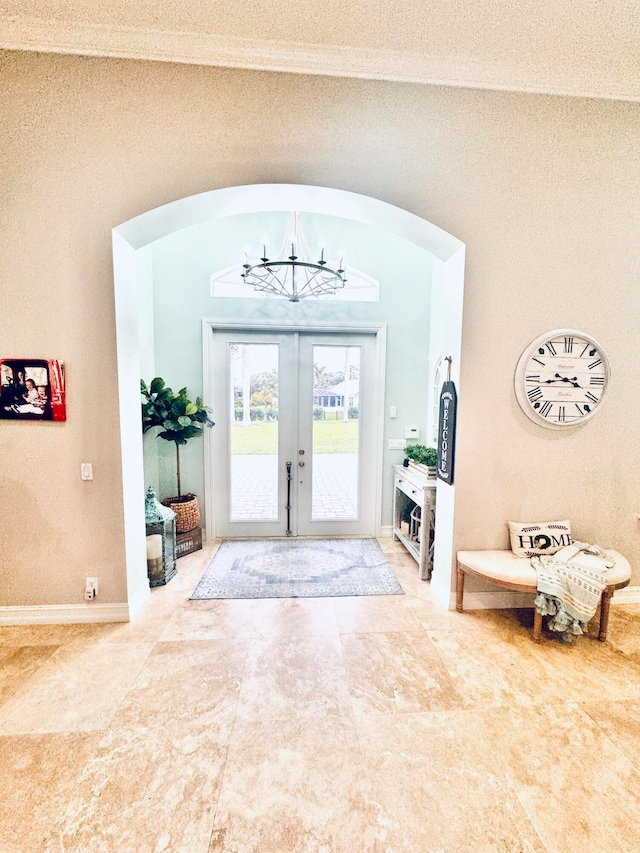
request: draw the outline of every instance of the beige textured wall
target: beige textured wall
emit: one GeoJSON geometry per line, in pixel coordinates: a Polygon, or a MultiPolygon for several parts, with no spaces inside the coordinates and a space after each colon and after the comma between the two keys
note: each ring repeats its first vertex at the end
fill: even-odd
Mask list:
{"type": "Polygon", "coordinates": [[[640,191],[640,105],[423,87],[382,82],[315,78],[225,69],[9,52],[0,57],[0,146],[3,192],[0,256],[2,353],[64,358],[68,377],[68,422],[63,425],[0,423],[1,546],[0,605],[80,603],[86,573],[100,575],[102,602],[126,599],[115,361],[114,316],[110,228],[165,202],[213,188],[259,182],[305,183],[337,187],[377,197],[425,217],[467,243],[467,280],[457,459],[455,548],[506,546],[505,520],[570,516],[577,533],[623,549],[635,564],[634,583],[640,584],[637,513],[640,509],[638,358],[640,191]],[[518,409],[513,393],[513,369],[522,349],[542,331],[564,325],[588,330],[608,349],[614,385],[603,411],[581,430],[565,435],[536,428],[518,409]],[[94,461],[95,482],[80,482],[79,462],[94,461]]]}

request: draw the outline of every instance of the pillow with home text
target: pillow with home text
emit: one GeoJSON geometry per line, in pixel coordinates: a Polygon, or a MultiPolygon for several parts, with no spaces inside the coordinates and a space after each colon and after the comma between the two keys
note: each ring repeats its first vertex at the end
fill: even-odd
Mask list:
{"type": "Polygon", "coordinates": [[[511,549],[516,556],[528,557],[554,554],[562,548],[572,544],[571,530],[569,520],[548,522],[530,523],[508,522],[510,535],[511,549]]]}

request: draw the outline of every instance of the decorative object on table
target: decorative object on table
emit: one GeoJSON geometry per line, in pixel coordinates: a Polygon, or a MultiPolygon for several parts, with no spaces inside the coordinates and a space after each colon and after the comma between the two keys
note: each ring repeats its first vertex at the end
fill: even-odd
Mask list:
{"type": "Polygon", "coordinates": [[[515,375],[515,391],[519,405],[530,420],[549,429],[565,429],[577,426],[590,419],[601,408],[609,388],[611,372],[608,359],[601,346],[591,336],[579,331],[568,329],[558,329],[540,335],[523,352],[517,364],[515,375]]]}
{"type": "Polygon", "coordinates": [[[176,393],[159,377],[155,377],[149,386],[141,379],[141,393],[144,399],[142,406],[143,434],[155,427],[162,427],[162,431],[158,433],[158,437],[175,443],[176,451],[177,495],[163,500],[163,504],[170,507],[176,515],[176,528],[179,533],[187,532],[197,527],[200,520],[200,511],[197,497],[194,493],[181,494],[181,488],[179,447],[193,437],[202,435],[205,427],[211,428],[215,425],[209,416],[210,408],[204,406],[200,397],[193,402],[188,399],[186,386],[176,393]]]}
{"type": "Polygon", "coordinates": [[[6,358],[0,360],[0,418],[11,420],[56,421],[66,421],[66,414],[64,375],[63,363],[50,359],[6,358]]]}
{"type": "Polygon", "coordinates": [[[277,258],[269,260],[263,244],[263,257],[258,261],[250,263],[246,255],[241,276],[247,285],[268,295],[283,297],[294,303],[306,298],[331,295],[344,288],[346,281],[343,258],[337,267],[332,267],[324,258],[324,249],[321,250],[320,257],[316,262],[311,260],[297,212],[291,212],[283,243],[277,258]],[[287,255],[290,246],[291,254],[287,255]]]}
{"type": "Polygon", "coordinates": [[[146,542],[147,552],[147,567],[150,586],[153,587],[166,584],[177,572],[176,561],[176,532],[175,513],[157,500],[154,489],[149,487],[146,494],[145,505],[146,542]]]}
{"type": "Polygon", "coordinates": [[[329,597],[340,596],[404,594],[401,586],[375,539],[333,539],[319,540],[293,539],[273,539],[269,540],[227,540],[222,543],[192,595],[192,599],[329,597]]]}
{"type": "Polygon", "coordinates": [[[437,452],[435,448],[425,446],[425,445],[416,444],[414,445],[408,445],[405,449],[405,467],[414,467],[430,477],[435,478],[436,474],[437,456],[437,452]]]}
{"type": "Polygon", "coordinates": [[[202,549],[202,529],[197,527],[189,531],[176,534],[176,554],[178,559],[191,553],[202,549]]]}
{"type": "Polygon", "coordinates": [[[454,383],[451,380],[451,356],[447,356],[444,360],[447,364],[447,381],[443,383],[440,395],[438,430],[438,451],[437,474],[439,479],[450,485],[454,483],[454,473],[457,403],[457,395],[454,383]]]}
{"type": "Polygon", "coordinates": [[[561,549],[572,544],[570,520],[522,523],[518,522],[508,522],[510,537],[511,549],[516,556],[523,557],[529,557],[554,554],[561,549]]]}

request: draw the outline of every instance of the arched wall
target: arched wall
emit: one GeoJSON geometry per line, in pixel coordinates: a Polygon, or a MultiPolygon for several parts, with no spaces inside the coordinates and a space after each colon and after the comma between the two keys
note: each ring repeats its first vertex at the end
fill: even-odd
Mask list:
{"type": "MultiPolygon", "coordinates": [[[[444,347],[452,357],[452,379],[459,381],[464,263],[464,244],[435,225],[402,209],[370,197],[337,189],[289,184],[259,184],[215,190],[184,198],[138,216],[113,229],[113,249],[121,444],[123,467],[122,473],[128,598],[130,614],[134,614],[147,595],[144,518],[140,497],[144,490],[143,452],[139,421],[139,377],[141,372],[140,331],[142,321],[138,288],[139,253],[156,240],[192,225],[242,213],[297,210],[301,212],[335,215],[377,227],[410,241],[433,255],[432,303],[437,315],[429,333],[435,338],[434,353],[444,347]]],[[[438,534],[432,585],[439,598],[448,603],[451,583],[454,501],[455,487],[438,482],[438,534]]]]}

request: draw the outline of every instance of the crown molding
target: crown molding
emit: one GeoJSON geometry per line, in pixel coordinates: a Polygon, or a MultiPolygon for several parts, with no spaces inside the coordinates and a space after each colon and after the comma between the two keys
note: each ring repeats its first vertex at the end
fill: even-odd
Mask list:
{"type": "Polygon", "coordinates": [[[222,36],[194,32],[153,30],[12,16],[0,19],[0,47],[7,49],[219,66],[294,73],[382,80],[469,88],[633,101],[640,101],[640,80],[607,79],[596,69],[573,69],[569,73],[550,67],[499,64],[461,57],[445,57],[415,52],[326,45],[222,36]]]}

